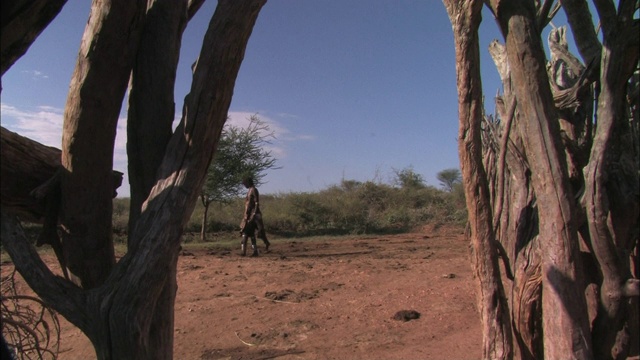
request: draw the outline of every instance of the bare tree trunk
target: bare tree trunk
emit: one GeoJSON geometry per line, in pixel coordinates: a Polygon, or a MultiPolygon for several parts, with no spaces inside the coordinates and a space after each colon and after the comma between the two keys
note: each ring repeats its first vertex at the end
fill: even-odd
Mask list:
{"type": "Polygon", "coordinates": [[[133,233],[133,228],[140,214],[142,206],[156,180],[156,173],[160,165],[168,142],[172,134],[172,125],[175,115],[174,88],[183,32],[189,20],[205,0],[155,0],[149,2],[145,24],[141,38],[140,46],[131,76],[127,128],[127,149],[131,198],[129,218],[129,234],[133,233]]]}
{"type": "Polygon", "coordinates": [[[627,357],[631,339],[629,328],[630,303],[624,292],[625,281],[631,277],[629,259],[630,253],[637,244],[637,232],[639,211],[637,198],[639,192],[637,154],[634,162],[630,139],[624,135],[630,133],[626,99],[628,80],[637,68],[638,56],[638,25],[631,16],[635,11],[635,1],[622,1],[617,11],[612,4],[601,3],[597,4],[602,21],[603,41],[601,60],[600,91],[597,106],[597,127],[588,166],[585,170],[586,188],[584,198],[591,243],[602,273],[602,282],[600,292],[600,305],[593,326],[594,350],[598,359],[614,359],[627,357]]]}
{"type": "Polygon", "coordinates": [[[508,307],[501,281],[493,230],[490,197],[486,175],[482,162],[481,129],[480,125],[483,112],[482,94],[479,65],[479,51],[478,28],[481,21],[482,1],[463,1],[443,0],[453,26],[456,51],[456,65],[459,106],[459,153],[471,232],[473,267],[479,282],[479,304],[483,326],[483,359],[513,359],[513,348],[508,307]]]}
{"type": "MultiPolygon", "coordinates": [[[[131,237],[135,239],[124,257],[108,272],[113,260],[113,247],[105,257],[103,246],[100,241],[108,242],[107,238],[92,229],[85,230],[99,236],[98,243],[92,238],[86,238],[88,244],[64,242],[69,251],[98,262],[100,255],[102,268],[82,278],[84,285],[92,290],[82,289],[52,274],[40,259],[11,218],[2,214],[2,241],[26,281],[46,302],[86,333],[95,347],[98,359],[172,359],[173,337],[173,317],[176,289],[176,268],[182,230],[191,215],[227,115],[236,79],[248,40],[260,10],[267,0],[249,0],[245,1],[219,0],[204,41],[202,51],[195,67],[192,88],[185,102],[182,122],[167,146],[157,179],[131,237]]],[[[66,200],[73,194],[84,199],[76,204],[89,207],[88,200],[96,197],[79,180],[91,182],[93,178],[86,173],[94,166],[106,168],[105,152],[112,156],[107,144],[115,128],[115,123],[128,77],[121,76],[134,48],[134,42],[112,47],[112,53],[100,58],[91,57],[102,53],[104,44],[117,44],[110,36],[119,33],[131,39],[133,35],[121,29],[135,30],[136,26],[130,22],[124,27],[113,25],[111,16],[118,14],[116,21],[129,21],[140,11],[139,4],[124,1],[117,4],[105,4],[105,9],[111,9],[110,14],[93,12],[87,33],[93,33],[94,27],[113,28],[100,36],[100,43],[92,43],[92,53],[85,52],[92,37],[86,35],[77,70],[71,89],[69,104],[76,104],[66,117],[80,119],[64,128],[74,133],[64,143],[70,158],[62,162],[68,171],[63,180],[63,194],[66,200]],[[126,61],[114,67],[106,66],[110,71],[104,75],[105,60],[115,58],[126,61]],[[92,162],[76,152],[81,149],[96,156],[92,162]],[[101,89],[93,88],[100,77],[104,76],[101,89]],[[88,138],[96,141],[92,147],[84,147],[88,138]],[[103,133],[105,139],[95,139],[94,132],[103,133]],[[102,109],[102,117],[88,117],[102,109]]],[[[69,202],[62,204],[65,211],[63,226],[81,230],[96,223],[86,217],[69,219],[73,211],[69,202]]],[[[92,270],[78,255],[75,269],[92,270]]],[[[101,179],[95,186],[100,188],[106,181],[101,179]]],[[[105,216],[103,212],[94,212],[92,216],[105,216]]],[[[96,195],[103,196],[101,188],[96,195]]]]}
{"type": "Polygon", "coordinates": [[[0,66],[2,75],[22,56],[26,53],[28,49],[39,35],[59,13],[68,0],[11,0],[13,1],[2,1],[0,56],[0,66]]]}
{"type": "Polygon", "coordinates": [[[204,207],[204,211],[203,216],[201,227],[201,240],[202,242],[206,241],[206,228],[207,224],[209,207],[211,203],[212,202],[208,201],[201,196],[202,200],[202,203],[204,207]]]}
{"type": "Polygon", "coordinates": [[[61,179],[62,198],[60,216],[66,263],[72,273],[79,278],[83,287],[88,289],[103,284],[115,263],[112,240],[112,179],[110,175],[113,165],[113,152],[117,123],[139,38],[145,7],[145,1],[112,0],[93,4],[89,21],[83,37],[76,67],[72,79],[66,106],[62,145],[62,164],[64,169],[61,179]]]}
{"type": "Polygon", "coordinates": [[[141,240],[135,242],[117,268],[113,279],[124,275],[131,282],[114,294],[113,303],[122,305],[119,309],[112,309],[109,316],[111,329],[120,329],[131,336],[118,336],[118,343],[112,343],[113,358],[120,358],[130,353],[119,353],[120,349],[139,349],[133,358],[151,358],[156,359],[171,358],[166,343],[172,344],[173,332],[166,333],[170,338],[149,338],[152,334],[137,334],[139,325],[132,324],[129,319],[130,304],[134,303],[135,318],[155,319],[159,316],[166,316],[167,312],[173,314],[173,298],[165,298],[176,294],[170,291],[175,285],[175,276],[181,233],[191,215],[227,116],[235,82],[248,40],[264,0],[242,1],[220,0],[205,36],[201,53],[194,71],[193,82],[190,94],[186,98],[181,122],[168,145],[162,165],[158,173],[158,181],[151,191],[132,236],[141,240]],[[148,296],[160,291],[161,296],[155,308],[148,306],[148,296]],[[161,304],[171,305],[162,309],[161,304]],[[168,279],[166,273],[173,275],[168,279]]]}
{"type": "MultiPolygon", "coordinates": [[[[499,116],[495,118],[487,117],[483,127],[483,137],[484,164],[490,178],[497,178],[498,186],[489,186],[498,189],[493,193],[494,223],[496,236],[503,249],[502,256],[511,273],[505,268],[508,278],[512,280],[511,289],[507,288],[513,322],[513,333],[518,345],[515,349],[516,357],[523,359],[537,359],[543,357],[542,310],[542,290],[540,242],[538,235],[538,210],[531,182],[531,171],[523,148],[520,127],[521,119],[512,85],[511,75],[505,47],[495,41],[488,47],[503,82],[504,94],[496,98],[496,109],[499,116]],[[499,151],[499,156],[494,155],[499,151]]],[[[510,285],[506,281],[505,288],[510,285]]]]}
{"type": "Polygon", "coordinates": [[[590,335],[586,304],[582,290],[583,286],[580,270],[577,232],[573,225],[572,192],[570,188],[559,135],[558,123],[545,66],[544,53],[537,28],[535,13],[531,3],[524,1],[491,1],[491,7],[506,37],[506,49],[515,92],[524,121],[522,126],[524,146],[533,175],[532,182],[539,208],[545,209],[539,215],[539,229],[542,253],[542,304],[545,357],[556,359],[588,359],[592,358],[590,335]]]}
{"type": "Polygon", "coordinates": [[[593,59],[599,57],[601,52],[601,45],[598,40],[596,32],[593,25],[592,15],[589,10],[587,2],[583,0],[562,0],[562,6],[566,13],[568,22],[573,30],[574,36],[578,50],[585,64],[589,64],[593,59]]]}

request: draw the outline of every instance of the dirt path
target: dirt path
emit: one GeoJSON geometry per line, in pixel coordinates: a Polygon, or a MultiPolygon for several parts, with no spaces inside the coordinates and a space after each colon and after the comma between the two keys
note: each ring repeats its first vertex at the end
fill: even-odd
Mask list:
{"type": "MultiPolygon", "coordinates": [[[[435,231],[426,229],[419,233],[388,236],[374,236],[348,240],[331,239],[315,241],[298,240],[276,241],[271,252],[262,254],[259,258],[240,257],[237,252],[213,248],[200,251],[183,251],[178,264],[179,287],[176,304],[174,359],[478,359],[481,355],[481,333],[479,317],[475,308],[475,287],[468,258],[468,246],[459,229],[442,229],[435,231]],[[406,312],[400,321],[393,318],[397,311],[410,310],[419,313],[419,318],[406,321],[414,312],[406,312]]],[[[95,357],[91,345],[81,332],[64,321],[60,359],[91,359],[95,357]]]]}

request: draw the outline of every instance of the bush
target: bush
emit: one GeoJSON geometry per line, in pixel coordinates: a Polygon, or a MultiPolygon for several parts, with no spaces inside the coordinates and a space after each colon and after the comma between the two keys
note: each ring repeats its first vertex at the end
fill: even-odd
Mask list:
{"type": "MultiPolygon", "coordinates": [[[[467,218],[463,191],[461,186],[455,186],[451,192],[437,189],[431,186],[394,186],[370,181],[364,182],[345,180],[340,184],[331,186],[319,192],[307,193],[266,194],[261,196],[261,206],[267,231],[271,236],[292,237],[302,237],[307,236],[388,233],[406,232],[430,223],[464,225],[467,218]]],[[[237,198],[226,204],[215,203],[210,205],[205,232],[216,234],[208,239],[216,241],[224,237],[223,233],[234,233],[238,231],[244,208],[244,198],[237,198]]],[[[115,199],[113,221],[116,238],[126,239],[129,199],[115,199]]],[[[185,228],[184,241],[200,241],[201,224],[204,213],[204,206],[198,202],[190,219],[185,228]]]]}

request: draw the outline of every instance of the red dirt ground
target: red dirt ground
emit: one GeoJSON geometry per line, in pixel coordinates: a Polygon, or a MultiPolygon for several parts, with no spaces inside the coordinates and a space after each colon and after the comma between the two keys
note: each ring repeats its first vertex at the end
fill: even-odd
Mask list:
{"type": "MultiPolygon", "coordinates": [[[[353,239],[291,240],[275,240],[271,251],[256,258],[239,256],[239,252],[217,249],[213,243],[209,249],[183,251],[179,259],[174,350],[174,359],[275,359],[282,360],[305,359],[479,359],[481,355],[481,335],[480,320],[475,306],[476,288],[469,261],[468,243],[459,228],[427,228],[415,233],[385,236],[370,236],[353,239]],[[410,314],[419,313],[419,318],[410,320],[410,314]],[[397,314],[404,310],[414,311],[397,314]]],[[[92,346],[79,330],[61,319],[60,359],[95,359],[92,346]]],[[[3,265],[3,273],[11,269],[12,265],[3,265]]]]}

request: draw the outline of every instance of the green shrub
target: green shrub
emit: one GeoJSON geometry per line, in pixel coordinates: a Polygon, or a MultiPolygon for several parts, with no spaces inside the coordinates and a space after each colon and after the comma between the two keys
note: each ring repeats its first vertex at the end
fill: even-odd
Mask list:
{"type": "MultiPolygon", "coordinates": [[[[261,195],[261,208],[265,225],[270,236],[295,237],[326,235],[337,235],[406,232],[430,223],[464,225],[467,219],[463,189],[458,184],[449,192],[431,186],[416,184],[409,186],[396,186],[370,181],[364,182],[345,180],[338,185],[331,186],[318,192],[298,192],[261,195]]],[[[207,240],[219,241],[224,238],[235,242],[244,207],[244,198],[237,198],[226,204],[214,203],[209,206],[205,231],[209,234],[207,240]]],[[[126,239],[128,215],[129,199],[115,199],[113,222],[116,239],[126,239]]],[[[198,202],[190,219],[186,225],[183,242],[199,242],[204,210],[203,204],[198,202]]]]}

